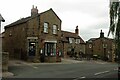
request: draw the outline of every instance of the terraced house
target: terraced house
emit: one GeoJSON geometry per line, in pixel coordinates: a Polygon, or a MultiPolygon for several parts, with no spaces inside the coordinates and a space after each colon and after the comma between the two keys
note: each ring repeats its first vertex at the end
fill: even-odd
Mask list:
{"type": "Polygon", "coordinates": [[[82,49],[82,48],[83,47],[78,47],[82,45],[79,44],[85,43],[84,42],[80,36],[78,35],[79,33],[78,27],[76,28],[76,32],[74,33],[69,32],[65,31],[61,31],[61,20],[53,10],[54,9],[50,9],[44,12],[40,13],[38,13],[38,11],[37,7],[32,6],[34,7],[31,10],[31,16],[24,18],[22,18],[6,26],[5,27],[4,38],[3,51],[8,52],[9,52],[10,59],[18,59],[30,61],[37,62],[54,62],[61,61],[61,57],[62,57],[66,56],[67,52],[74,48],[77,52],[80,51],[80,49],[78,48],[81,48],[81,52],[82,51],[85,52],[85,48],[83,45],[84,49],[82,49]]]}

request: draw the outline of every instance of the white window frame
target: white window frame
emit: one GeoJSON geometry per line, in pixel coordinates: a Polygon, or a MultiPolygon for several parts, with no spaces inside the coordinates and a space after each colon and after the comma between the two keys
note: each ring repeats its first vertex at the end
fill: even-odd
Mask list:
{"type": "Polygon", "coordinates": [[[44,33],[48,33],[48,23],[46,21],[44,24],[44,33]]]}
{"type": "Polygon", "coordinates": [[[69,43],[73,43],[73,38],[69,38],[69,43]]]}
{"type": "Polygon", "coordinates": [[[53,32],[52,30],[53,34],[57,34],[57,25],[54,24],[53,27],[53,32]]]}
{"type": "Polygon", "coordinates": [[[76,44],[80,44],[80,39],[76,39],[76,43],[75,41],[76,44]]]}

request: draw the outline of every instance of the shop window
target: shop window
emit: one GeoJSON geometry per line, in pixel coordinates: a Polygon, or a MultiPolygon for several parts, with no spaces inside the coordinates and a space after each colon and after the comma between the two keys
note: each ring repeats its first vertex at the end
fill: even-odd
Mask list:
{"type": "Polygon", "coordinates": [[[45,56],[55,56],[56,54],[56,44],[54,43],[45,43],[45,49],[44,53],[45,51],[45,56]]]}

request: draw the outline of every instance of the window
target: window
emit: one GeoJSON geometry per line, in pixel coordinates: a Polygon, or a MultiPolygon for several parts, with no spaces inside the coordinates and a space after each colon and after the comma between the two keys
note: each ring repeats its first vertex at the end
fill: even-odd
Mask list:
{"type": "Polygon", "coordinates": [[[44,23],[44,33],[48,33],[48,23],[44,23]]]}
{"type": "Polygon", "coordinates": [[[73,43],[73,38],[69,38],[69,43],[73,43]]]}
{"type": "Polygon", "coordinates": [[[55,56],[56,54],[56,44],[54,43],[45,43],[45,48],[44,53],[45,51],[45,56],[55,56]]]}
{"type": "Polygon", "coordinates": [[[92,44],[89,44],[89,48],[92,48],[92,44]]]}
{"type": "Polygon", "coordinates": [[[79,44],[80,43],[80,39],[76,39],[76,42],[74,43],[79,44]]]}
{"type": "Polygon", "coordinates": [[[53,25],[53,34],[57,34],[57,26],[55,25],[53,25]]]}

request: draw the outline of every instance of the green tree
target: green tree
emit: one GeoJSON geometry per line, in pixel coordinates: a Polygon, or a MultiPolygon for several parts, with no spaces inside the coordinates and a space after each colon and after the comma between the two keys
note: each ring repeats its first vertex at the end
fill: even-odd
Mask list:
{"type": "Polygon", "coordinates": [[[108,35],[108,37],[111,32],[113,36],[114,34],[116,46],[116,54],[118,57],[119,63],[120,61],[120,2],[111,2],[110,7],[110,26],[108,35]]]}

